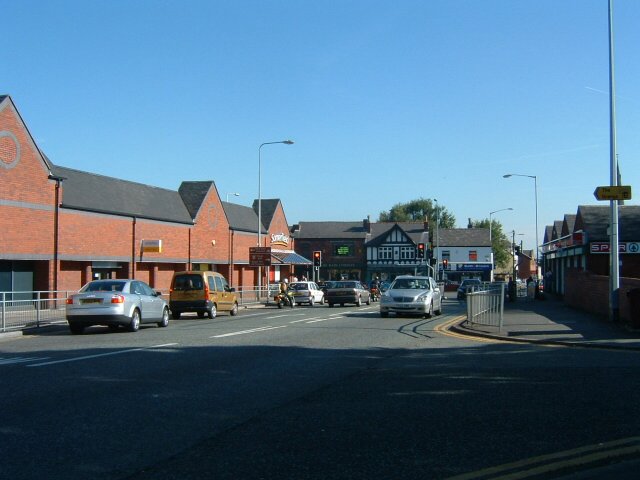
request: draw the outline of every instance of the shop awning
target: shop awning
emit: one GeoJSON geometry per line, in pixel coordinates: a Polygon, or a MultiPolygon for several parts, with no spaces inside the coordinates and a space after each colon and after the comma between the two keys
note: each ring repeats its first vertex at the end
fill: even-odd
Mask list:
{"type": "Polygon", "coordinates": [[[292,250],[276,250],[272,249],[271,251],[273,262],[272,260],[272,264],[285,264],[306,265],[310,265],[314,262],[298,254],[292,250]]]}

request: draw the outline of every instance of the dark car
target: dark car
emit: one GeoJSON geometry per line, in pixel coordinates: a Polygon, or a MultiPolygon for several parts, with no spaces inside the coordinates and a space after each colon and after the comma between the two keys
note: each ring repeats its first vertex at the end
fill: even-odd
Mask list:
{"type": "Polygon", "coordinates": [[[482,282],[478,279],[464,279],[460,285],[457,290],[457,299],[465,299],[468,292],[481,286],[482,282]]]}
{"type": "Polygon", "coordinates": [[[334,304],[339,304],[342,306],[347,303],[352,303],[359,307],[365,302],[368,306],[371,303],[370,292],[364,287],[360,281],[354,280],[334,281],[327,290],[326,297],[326,301],[329,305],[329,307],[333,307],[334,304]]]}

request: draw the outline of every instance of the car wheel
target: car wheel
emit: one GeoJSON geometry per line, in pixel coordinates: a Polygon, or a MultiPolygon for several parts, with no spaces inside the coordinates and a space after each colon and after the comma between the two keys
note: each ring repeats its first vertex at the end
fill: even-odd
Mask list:
{"type": "Polygon", "coordinates": [[[208,311],[207,310],[207,315],[209,319],[214,319],[217,315],[217,308],[215,304],[214,303],[208,311]]]}
{"type": "Polygon", "coordinates": [[[433,303],[430,303],[429,309],[428,312],[423,316],[426,318],[431,318],[433,315],[433,303]]]}
{"type": "Polygon", "coordinates": [[[437,315],[441,315],[442,313],[442,300],[441,300],[439,305],[439,309],[435,311],[436,316],[437,315]]]}
{"type": "Polygon", "coordinates": [[[324,305],[325,304],[325,300],[324,296],[323,296],[320,301],[320,305],[324,305]]]}
{"type": "Polygon", "coordinates": [[[140,326],[140,313],[138,309],[134,309],[134,311],[132,315],[128,329],[131,332],[136,332],[139,330],[140,326]]]}
{"type": "Polygon", "coordinates": [[[238,304],[236,303],[234,303],[234,305],[230,312],[230,315],[233,316],[237,315],[238,313],[238,304]]]}
{"type": "Polygon", "coordinates": [[[366,304],[367,305],[371,305],[371,299],[370,295],[367,299],[366,304]]]}
{"type": "Polygon", "coordinates": [[[167,327],[169,323],[169,312],[167,308],[164,308],[162,314],[162,319],[157,325],[162,328],[167,327]]]}
{"type": "Polygon", "coordinates": [[[71,333],[75,335],[80,334],[82,334],[84,330],[84,328],[83,326],[78,324],[70,323],[69,326],[71,333]]]}
{"type": "Polygon", "coordinates": [[[176,320],[180,319],[181,313],[182,312],[172,312],[172,319],[176,320]]]}
{"type": "Polygon", "coordinates": [[[332,308],[333,308],[334,304],[329,302],[329,307],[332,308]]]}
{"type": "Polygon", "coordinates": [[[309,306],[312,307],[314,306],[314,301],[312,296],[309,301],[309,306]]]}
{"type": "Polygon", "coordinates": [[[362,305],[361,297],[358,297],[356,302],[356,306],[359,307],[362,305]]]}
{"type": "Polygon", "coordinates": [[[387,312],[380,312],[380,317],[385,318],[387,318],[389,315],[389,313],[387,312]]]}

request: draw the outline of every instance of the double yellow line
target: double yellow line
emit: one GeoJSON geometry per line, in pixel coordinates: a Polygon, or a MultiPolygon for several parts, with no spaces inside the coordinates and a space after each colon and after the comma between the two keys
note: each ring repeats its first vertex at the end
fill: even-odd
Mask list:
{"type": "Polygon", "coordinates": [[[434,331],[443,335],[455,338],[460,339],[476,342],[487,343],[501,343],[504,341],[493,339],[487,338],[471,335],[466,335],[448,330],[455,324],[462,322],[467,317],[462,315],[452,318],[452,319],[440,324],[434,328],[434,331]]]}

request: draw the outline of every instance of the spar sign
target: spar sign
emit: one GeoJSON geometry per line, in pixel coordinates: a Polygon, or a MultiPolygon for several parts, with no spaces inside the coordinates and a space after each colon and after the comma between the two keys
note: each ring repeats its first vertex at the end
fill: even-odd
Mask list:
{"type": "MultiPolygon", "coordinates": [[[[619,253],[632,254],[636,254],[640,253],[640,242],[619,242],[619,253]]],[[[590,245],[590,253],[595,254],[610,254],[610,246],[609,242],[592,242],[590,245]]]]}

